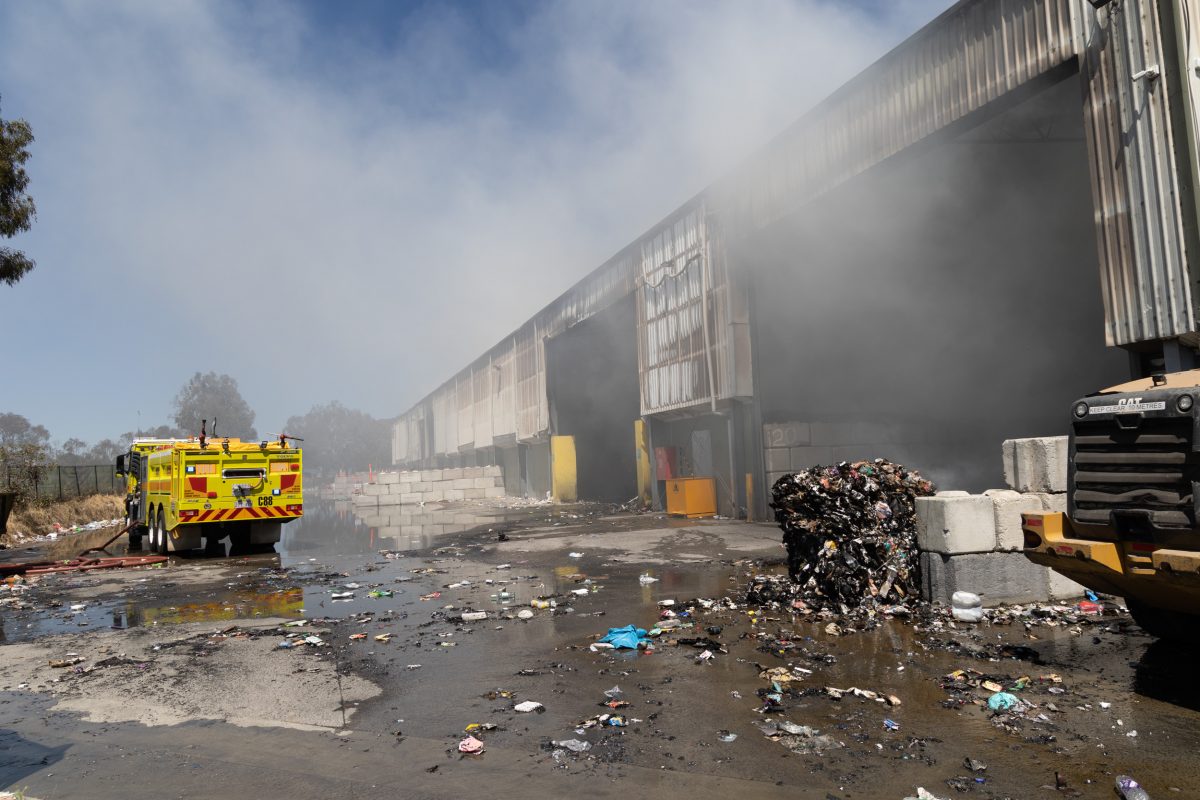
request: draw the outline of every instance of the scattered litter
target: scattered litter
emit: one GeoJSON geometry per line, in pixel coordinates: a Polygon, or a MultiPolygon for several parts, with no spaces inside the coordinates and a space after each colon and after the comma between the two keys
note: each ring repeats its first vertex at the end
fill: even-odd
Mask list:
{"type": "Polygon", "coordinates": [[[62,659],[53,659],[49,660],[49,666],[53,668],[63,668],[72,666],[83,662],[85,659],[81,657],[75,656],[62,659]]]}
{"type": "Polygon", "coordinates": [[[517,612],[517,617],[521,619],[530,619],[534,616],[534,612],[529,609],[523,609],[517,612]]]}
{"type": "Polygon", "coordinates": [[[515,705],[514,710],[520,713],[540,712],[545,710],[543,704],[533,701],[524,701],[515,705]]]}
{"type": "Polygon", "coordinates": [[[375,641],[387,643],[393,638],[394,634],[390,633],[385,633],[383,634],[379,634],[374,637],[375,641]]]}
{"type": "Polygon", "coordinates": [[[639,583],[643,585],[648,585],[660,580],[648,574],[643,574],[639,576],[639,583]]]}
{"type": "Polygon", "coordinates": [[[469,735],[461,740],[458,746],[458,750],[463,753],[470,754],[480,754],[484,749],[484,743],[473,736],[469,735]]]}
{"type": "Polygon", "coordinates": [[[465,612],[460,616],[464,622],[469,622],[486,620],[488,616],[486,612],[481,611],[477,612],[465,612]]]}
{"type": "Polygon", "coordinates": [[[583,558],[585,554],[581,552],[570,552],[568,557],[575,559],[583,558]]]}
{"type": "Polygon", "coordinates": [[[1126,775],[1120,775],[1115,780],[1116,789],[1118,793],[1123,800],[1150,800],[1150,796],[1146,791],[1134,778],[1126,775]]]}
{"type": "Polygon", "coordinates": [[[553,741],[552,743],[555,747],[562,748],[577,753],[585,752],[591,748],[591,744],[586,741],[578,739],[567,739],[569,740],[553,741]]]}
{"type": "Polygon", "coordinates": [[[1019,701],[1015,695],[1007,692],[997,692],[990,696],[987,702],[989,708],[993,711],[1007,711],[1016,706],[1019,701]]]}
{"type": "Polygon", "coordinates": [[[335,592],[330,595],[331,599],[336,601],[339,600],[345,600],[350,599],[354,597],[354,591],[347,591],[345,592],[335,592]]]}
{"type": "Polygon", "coordinates": [[[955,620],[963,622],[977,623],[982,621],[984,614],[982,607],[982,600],[979,595],[969,592],[959,591],[952,594],[952,615],[955,620]]]}
{"type": "Polygon", "coordinates": [[[630,625],[618,628],[610,628],[605,636],[595,644],[609,644],[613,647],[620,649],[636,649],[648,641],[646,630],[630,625]]]}

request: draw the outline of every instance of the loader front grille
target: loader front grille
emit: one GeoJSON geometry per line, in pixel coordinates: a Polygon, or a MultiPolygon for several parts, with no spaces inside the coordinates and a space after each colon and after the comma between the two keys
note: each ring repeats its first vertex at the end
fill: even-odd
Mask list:
{"type": "Polygon", "coordinates": [[[1195,526],[1194,482],[1200,479],[1200,459],[1193,451],[1193,419],[1189,416],[1144,417],[1140,415],[1113,415],[1107,418],[1076,420],[1073,433],[1073,452],[1072,519],[1083,524],[1115,524],[1122,514],[1139,514],[1155,528],[1187,528],[1195,526]]]}

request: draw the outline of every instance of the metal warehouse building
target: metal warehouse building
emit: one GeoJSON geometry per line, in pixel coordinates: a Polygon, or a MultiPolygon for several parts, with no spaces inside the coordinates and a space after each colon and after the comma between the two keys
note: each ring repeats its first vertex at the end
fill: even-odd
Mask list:
{"type": "Polygon", "coordinates": [[[764,514],[771,482],[785,470],[855,458],[887,457],[919,468],[948,489],[999,485],[999,442],[1007,437],[1064,433],[1072,398],[1137,373],[1191,366],[1198,339],[1193,290],[1197,268],[1197,106],[1200,96],[1200,0],[1075,0],[962,0],[827,99],[728,176],[689,200],[403,414],[393,430],[393,461],[404,468],[500,464],[509,493],[607,500],[659,497],[665,478],[712,477],[720,512],[736,517],[764,514]]]}

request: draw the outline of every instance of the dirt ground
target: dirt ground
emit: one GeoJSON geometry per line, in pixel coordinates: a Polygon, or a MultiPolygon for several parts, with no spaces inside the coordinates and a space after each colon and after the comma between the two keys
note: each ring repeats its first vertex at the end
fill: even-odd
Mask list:
{"type": "MultiPolygon", "coordinates": [[[[1200,700],[1189,655],[1146,636],[1114,606],[1098,619],[1064,609],[998,624],[956,625],[938,612],[865,624],[745,606],[745,588],[753,575],[779,571],[783,552],[774,526],[605,513],[595,508],[505,510],[473,506],[474,529],[431,537],[383,536],[343,506],[328,502],[287,528],[278,553],[228,557],[172,556],[167,567],[53,576],[0,595],[0,786],[39,797],[330,797],[593,796],[884,798],[916,796],[920,787],[940,798],[1112,798],[1114,776],[1131,773],[1156,797],[1199,797],[1200,700]],[[648,629],[667,623],[649,651],[591,649],[606,630],[631,624],[648,629]],[[990,712],[985,703],[996,687],[1008,689],[1023,702],[1011,712],[990,712]],[[469,729],[484,745],[480,755],[458,752],[469,729]],[[462,622],[463,611],[487,612],[485,620],[462,622]],[[523,700],[543,704],[528,714],[515,709],[523,700]],[[553,609],[531,605],[541,597],[553,597],[553,609]]],[[[56,543],[56,556],[87,542],[56,543]]]]}
{"type": "Polygon", "coordinates": [[[35,538],[55,532],[57,525],[64,528],[91,523],[98,520],[113,520],[124,516],[124,497],[120,495],[91,495],[85,497],[75,498],[44,504],[37,504],[19,507],[13,511],[8,521],[6,533],[0,535],[0,549],[18,547],[35,538]]]}

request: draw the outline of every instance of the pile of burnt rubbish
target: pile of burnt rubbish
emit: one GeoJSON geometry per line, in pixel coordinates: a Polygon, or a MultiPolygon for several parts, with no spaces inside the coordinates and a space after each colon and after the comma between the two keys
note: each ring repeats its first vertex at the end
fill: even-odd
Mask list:
{"type": "Polygon", "coordinates": [[[782,602],[797,609],[828,610],[847,614],[862,608],[885,610],[910,606],[920,598],[919,562],[915,526],[915,498],[934,494],[935,486],[916,471],[883,459],[868,461],[844,462],[834,466],[818,466],[782,477],[773,485],[771,506],[782,529],[791,581],[763,579],[752,583],[747,599],[752,603],[782,602]]]}

